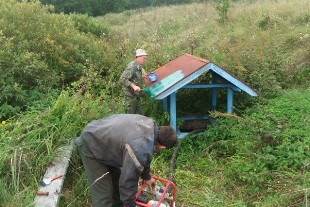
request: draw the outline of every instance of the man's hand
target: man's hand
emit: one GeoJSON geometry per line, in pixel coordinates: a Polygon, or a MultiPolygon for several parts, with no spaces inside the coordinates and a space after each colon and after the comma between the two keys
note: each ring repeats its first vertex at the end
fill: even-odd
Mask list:
{"type": "Polygon", "coordinates": [[[146,183],[152,191],[155,189],[156,184],[156,180],[153,178],[149,179],[151,180],[147,180],[145,181],[146,183]]]}
{"type": "Polygon", "coordinates": [[[142,89],[138,86],[134,84],[131,84],[131,88],[135,91],[140,92],[138,91],[142,91],[142,89]]]}

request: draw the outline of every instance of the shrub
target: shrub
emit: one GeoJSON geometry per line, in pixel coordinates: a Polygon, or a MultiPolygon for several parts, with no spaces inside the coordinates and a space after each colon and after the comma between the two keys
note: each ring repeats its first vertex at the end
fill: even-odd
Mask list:
{"type": "Polygon", "coordinates": [[[55,14],[51,13],[53,7],[47,6],[43,6],[38,2],[20,2],[10,1],[0,4],[0,16],[3,20],[0,24],[2,29],[0,32],[0,67],[1,71],[0,88],[2,92],[0,96],[0,109],[3,119],[13,116],[32,105],[31,101],[34,101],[34,97],[40,99],[53,89],[60,90],[67,86],[72,82],[78,80],[83,74],[83,66],[87,65],[87,61],[95,62],[92,65],[94,71],[102,75],[108,75],[102,71],[110,69],[104,67],[105,62],[103,54],[105,50],[104,43],[97,38],[103,33],[107,33],[107,30],[93,19],[84,15],[71,15],[55,14]],[[37,95],[32,97],[32,89],[37,95]]]}

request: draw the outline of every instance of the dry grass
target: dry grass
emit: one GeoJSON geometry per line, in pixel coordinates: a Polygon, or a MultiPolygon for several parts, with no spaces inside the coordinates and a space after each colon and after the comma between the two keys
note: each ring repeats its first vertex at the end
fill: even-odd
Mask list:
{"type": "MultiPolygon", "coordinates": [[[[201,31],[206,29],[206,27],[212,27],[212,29],[223,29],[222,27],[216,26],[219,23],[215,20],[219,17],[212,3],[192,3],[194,4],[182,5],[178,5],[158,7],[152,10],[143,9],[130,11],[118,14],[109,14],[103,17],[100,17],[100,20],[108,24],[116,31],[124,31],[129,35],[138,35],[142,33],[147,33],[149,36],[161,26],[170,23],[181,23],[183,30],[189,29],[187,30],[201,31]]],[[[310,4],[308,0],[274,0],[270,1],[266,0],[259,0],[254,3],[244,3],[232,4],[229,9],[228,16],[230,21],[241,24],[240,27],[255,25],[263,17],[269,15],[272,19],[276,19],[284,21],[288,21],[302,17],[310,13],[310,4]]]]}
{"type": "Polygon", "coordinates": [[[243,45],[264,44],[264,35],[268,39],[271,33],[277,33],[275,37],[277,42],[282,43],[288,38],[288,35],[294,36],[306,35],[309,30],[309,22],[306,27],[300,25],[304,18],[309,18],[310,8],[310,4],[308,0],[264,0],[253,3],[232,3],[228,11],[228,20],[226,24],[219,23],[219,16],[212,3],[196,3],[185,5],[178,5],[158,7],[154,9],[144,9],[129,11],[119,14],[110,14],[97,19],[110,27],[113,34],[123,34],[123,44],[132,44],[136,47],[142,47],[146,48],[153,54],[161,53],[164,58],[168,60],[185,52],[192,53],[197,53],[206,58],[209,58],[207,54],[224,52],[218,50],[220,46],[230,44],[229,48],[236,46],[236,50],[240,50],[240,42],[243,45]],[[178,48],[176,52],[174,48],[178,48]],[[291,34],[288,30],[292,31],[291,34]]]}

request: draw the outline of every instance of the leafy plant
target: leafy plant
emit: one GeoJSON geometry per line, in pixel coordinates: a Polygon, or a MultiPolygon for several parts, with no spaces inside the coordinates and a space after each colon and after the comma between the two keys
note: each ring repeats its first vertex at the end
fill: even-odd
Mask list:
{"type": "Polygon", "coordinates": [[[228,15],[228,10],[230,6],[230,0],[217,0],[215,1],[216,3],[216,7],[215,7],[217,11],[220,18],[219,20],[223,23],[227,21],[228,15]]]}
{"type": "Polygon", "coordinates": [[[265,16],[261,21],[260,19],[258,26],[260,27],[258,28],[265,29],[266,27],[270,22],[270,17],[269,16],[265,16]]]}

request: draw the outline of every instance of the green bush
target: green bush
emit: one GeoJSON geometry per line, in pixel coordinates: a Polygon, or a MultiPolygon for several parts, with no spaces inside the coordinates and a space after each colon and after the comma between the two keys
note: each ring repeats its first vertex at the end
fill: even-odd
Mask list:
{"type": "Polygon", "coordinates": [[[70,17],[74,21],[75,25],[75,28],[79,31],[85,33],[90,33],[99,37],[106,35],[109,35],[109,31],[108,29],[93,18],[90,18],[90,17],[86,15],[76,14],[71,14],[70,17]]]}
{"type": "Polygon", "coordinates": [[[91,61],[93,69],[102,75],[108,75],[101,72],[108,69],[104,67],[105,60],[102,55],[106,48],[104,43],[97,38],[104,33],[108,33],[107,29],[103,27],[93,19],[84,15],[70,15],[55,14],[51,13],[52,8],[48,6],[43,6],[37,2],[27,2],[18,3],[14,1],[0,3],[0,16],[3,21],[0,22],[1,29],[0,34],[0,67],[1,73],[0,84],[0,88],[2,92],[0,96],[0,104],[1,118],[5,119],[15,115],[31,106],[34,98],[32,91],[36,91],[38,100],[45,96],[47,92],[53,89],[59,90],[67,86],[72,82],[78,80],[83,74],[84,65],[91,61]]]}
{"type": "MultiPolygon", "coordinates": [[[[310,101],[308,96],[309,90],[299,91],[295,90],[291,90],[280,93],[279,97],[269,100],[268,104],[264,105],[258,104],[242,113],[242,117],[229,114],[214,113],[217,118],[218,124],[209,126],[205,132],[186,138],[182,142],[182,146],[179,152],[176,164],[176,179],[180,186],[201,186],[198,177],[196,181],[185,176],[191,174],[192,178],[200,175],[198,174],[204,172],[204,179],[220,176],[221,183],[221,187],[217,186],[215,182],[212,186],[212,180],[208,181],[205,186],[208,190],[210,196],[219,190],[223,196],[223,191],[231,192],[227,196],[235,197],[242,191],[242,200],[249,205],[253,205],[266,206],[273,202],[280,203],[284,206],[289,206],[295,202],[301,204],[299,198],[304,196],[302,189],[307,188],[308,183],[304,181],[309,177],[309,152],[310,140],[308,135],[310,107],[307,103],[310,101]],[[291,195],[285,198],[276,199],[278,192],[287,192],[293,191],[300,196],[291,195]],[[273,200],[264,201],[266,196],[273,200]],[[254,194],[259,196],[253,198],[254,194]],[[248,201],[249,197],[252,201],[248,201]]],[[[224,200],[219,198],[219,201],[228,205],[229,199],[224,200]]],[[[207,205],[216,205],[214,200],[207,205]]],[[[182,192],[183,199],[187,195],[182,192]]]]}

